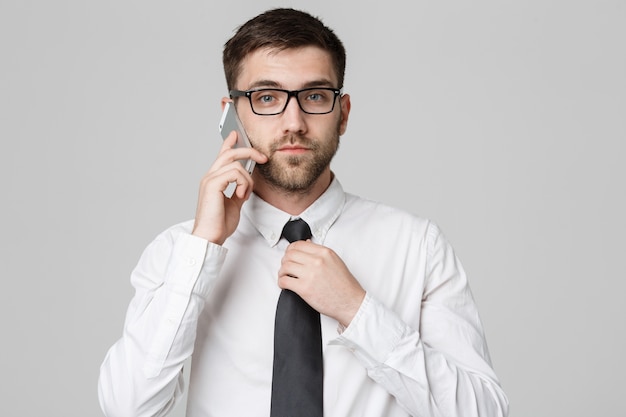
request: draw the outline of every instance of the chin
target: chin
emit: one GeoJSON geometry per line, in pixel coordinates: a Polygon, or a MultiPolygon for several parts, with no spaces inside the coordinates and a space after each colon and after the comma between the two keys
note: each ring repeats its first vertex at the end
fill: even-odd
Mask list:
{"type": "Polygon", "coordinates": [[[259,172],[266,182],[275,188],[289,192],[303,192],[309,190],[315,183],[323,171],[320,172],[307,164],[293,167],[291,164],[265,164],[259,167],[259,172]]]}

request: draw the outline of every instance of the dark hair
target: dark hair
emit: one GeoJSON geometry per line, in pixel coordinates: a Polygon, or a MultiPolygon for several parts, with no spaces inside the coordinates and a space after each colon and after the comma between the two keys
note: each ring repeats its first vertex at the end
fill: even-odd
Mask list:
{"type": "Polygon", "coordinates": [[[270,48],[278,51],[293,48],[309,46],[317,46],[329,53],[334,64],[338,82],[338,89],[343,87],[346,59],[345,49],[342,43],[332,30],[324,25],[321,20],[305,12],[287,8],[280,8],[267,11],[253,18],[238,28],[234,36],[225,44],[223,54],[223,63],[228,90],[234,89],[236,81],[241,71],[241,64],[246,56],[261,48],[270,48]]]}

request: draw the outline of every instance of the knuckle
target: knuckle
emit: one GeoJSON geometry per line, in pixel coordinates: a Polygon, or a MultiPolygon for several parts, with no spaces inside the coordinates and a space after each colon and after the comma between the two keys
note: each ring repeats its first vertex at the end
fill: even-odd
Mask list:
{"type": "Polygon", "coordinates": [[[322,253],[324,257],[330,257],[334,255],[334,251],[331,249],[327,247],[322,247],[322,253]]]}

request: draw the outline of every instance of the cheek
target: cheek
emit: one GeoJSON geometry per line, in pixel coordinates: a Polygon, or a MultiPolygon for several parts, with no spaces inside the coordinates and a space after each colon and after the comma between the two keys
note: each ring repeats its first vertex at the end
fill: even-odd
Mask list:
{"type": "Polygon", "coordinates": [[[267,155],[267,153],[264,148],[262,141],[260,141],[257,132],[253,131],[248,131],[247,134],[252,147],[267,155]]]}
{"type": "Polygon", "coordinates": [[[249,139],[253,147],[258,150],[265,154],[267,154],[266,150],[268,147],[271,140],[268,140],[268,137],[271,138],[270,131],[269,129],[257,120],[247,123],[242,119],[243,124],[249,139]]]}
{"type": "Polygon", "coordinates": [[[265,137],[263,135],[264,126],[263,125],[264,120],[259,120],[259,117],[253,113],[250,108],[249,103],[240,101],[237,107],[237,113],[250,140],[256,149],[259,138],[265,137]]]}

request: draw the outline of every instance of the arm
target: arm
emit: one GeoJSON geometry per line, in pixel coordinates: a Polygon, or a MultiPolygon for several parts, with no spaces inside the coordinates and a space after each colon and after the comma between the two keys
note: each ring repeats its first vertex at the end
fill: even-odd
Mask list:
{"type": "Polygon", "coordinates": [[[424,292],[422,297],[419,329],[410,328],[398,315],[368,294],[351,323],[339,337],[332,342],[349,347],[366,369],[370,377],[388,390],[405,410],[415,417],[438,416],[449,417],[462,416],[502,417],[508,415],[508,401],[492,369],[481,322],[469,289],[465,274],[452,249],[435,226],[431,225],[428,235],[428,257],[424,292]]]}
{"type": "Polygon", "coordinates": [[[122,338],[110,349],[101,368],[99,383],[99,397],[102,408],[107,416],[164,416],[173,407],[183,390],[182,367],[187,358],[191,356],[196,336],[197,321],[203,309],[205,300],[218,277],[226,252],[220,245],[234,232],[238,224],[242,205],[252,192],[253,180],[237,160],[252,158],[258,163],[264,163],[267,157],[252,149],[232,149],[237,135],[232,133],[224,142],[217,158],[201,182],[196,215],[192,233],[190,225],[174,228],[160,235],[145,251],[131,277],[136,293],[128,309],[122,338]],[[223,193],[230,182],[237,182],[238,186],[233,196],[228,200],[223,193]]]}
{"type": "Polygon", "coordinates": [[[197,320],[203,308],[205,298],[217,278],[226,253],[225,249],[179,230],[164,233],[148,246],[131,276],[131,282],[137,291],[128,309],[122,338],[110,348],[101,367],[98,389],[101,406],[106,416],[163,416],[172,408],[183,391],[182,367],[186,359],[191,356],[195,339],[197,320]]]}

